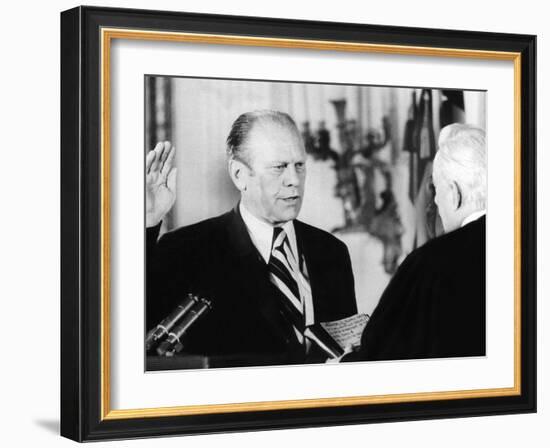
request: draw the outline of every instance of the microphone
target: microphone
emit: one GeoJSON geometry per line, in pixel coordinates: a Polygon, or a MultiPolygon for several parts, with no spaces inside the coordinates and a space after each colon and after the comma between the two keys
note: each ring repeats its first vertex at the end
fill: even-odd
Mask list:
{"type": "Polygon", "coordinates": [[[158,342],[162,338],[169,332],[179,319],[183,316],[198,302],[198,298],[191,294],[187,294],[187,297],[165,318],[154,328],[148,332],[145,342],[146,351],[148,351],[154,347],[158,342]]]}
{"type": "Polygon", "coordinates": [[[169,333],[167,338],[161,343],[157,349],[158,356],[172,356],[183,349],[182,337],[187,333],[190,328],[197,320],[200,317],[209,311],[212,307],[211,302],[205,299],[200,298],[176,326],[175,325],[169,333]]]}

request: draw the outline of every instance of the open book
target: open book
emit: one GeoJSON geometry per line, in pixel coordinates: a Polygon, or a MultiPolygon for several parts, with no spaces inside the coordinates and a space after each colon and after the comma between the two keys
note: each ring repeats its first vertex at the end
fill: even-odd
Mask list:
{"type": "Polygon", "coordinates": [[[304,334],[310,339],[314,341],[319,347],[325,351],[330,358],[337,358],[343,355],[346,348],[360,345],[361,336],[370,316],[366,314],[357,314],[346,318],[334,321],[317,323],[307,328],[304,334]]]}

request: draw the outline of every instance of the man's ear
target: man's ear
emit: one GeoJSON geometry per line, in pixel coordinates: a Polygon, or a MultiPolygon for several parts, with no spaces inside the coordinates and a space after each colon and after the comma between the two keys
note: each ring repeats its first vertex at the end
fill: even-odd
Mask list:
{"type": "Polygon", "coordinates": [[[247,187],[248,171],[248,167],[242,162],[236,159],[232,158],[228,164],[228,168],[230,177],[237,189],[242,192],[246,191],[247,187]]]}
{"type": "Polygon", "coordinates": [[[450,183],[451,197],[453,208],[454,210],[458,210],[463,204],[463,200],[462,193],[461,189],[459,185],[455,180],[450,183]]]}

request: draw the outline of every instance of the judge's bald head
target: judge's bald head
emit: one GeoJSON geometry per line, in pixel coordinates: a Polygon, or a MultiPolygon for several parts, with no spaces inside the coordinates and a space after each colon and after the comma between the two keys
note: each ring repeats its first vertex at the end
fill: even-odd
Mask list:
{"type": "Polygon", "coordinates": [[[477,211],[486,209],[487,191],[487,161],[485,132],[481,129],[467,124],[451,124],[440,131],[438,150],[434,160],[433,171],[433,181],[436,191],[435,200],[446,232],[454,230],[460,226],[465,218],[477,211]]]}

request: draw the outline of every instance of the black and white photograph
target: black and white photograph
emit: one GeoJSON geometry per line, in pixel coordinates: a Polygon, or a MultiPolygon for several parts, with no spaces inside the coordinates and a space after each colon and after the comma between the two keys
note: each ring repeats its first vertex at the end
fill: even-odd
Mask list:
{"type": "Polygon", "coordinates": [[[270,366],[486,356],[486,214],[487,206],[486,91],[416,86],[360,85],[166,76],[153,74],[144,76],[145,237],[145,367],[147,371],[213,368],[270,366]]]}

